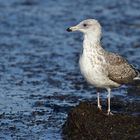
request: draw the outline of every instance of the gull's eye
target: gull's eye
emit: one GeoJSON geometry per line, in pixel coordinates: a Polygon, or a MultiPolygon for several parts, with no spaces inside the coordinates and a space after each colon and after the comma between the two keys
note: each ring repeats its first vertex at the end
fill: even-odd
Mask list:
{"type": "Polygon", "coordinates": [[[87,24],[84,23],[83,26],[86,27],[87,27],[87,24]]]}

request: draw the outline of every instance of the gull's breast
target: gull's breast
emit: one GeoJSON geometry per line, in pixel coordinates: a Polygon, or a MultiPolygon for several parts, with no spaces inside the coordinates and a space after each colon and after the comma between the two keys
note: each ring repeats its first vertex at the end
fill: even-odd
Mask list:
{"type": "Polygon", "coordinates": [[[96,87],[105,88],[103,87],[108,87],[109,81],[109,79],[107,77],[107,73],[105,69],[105,64],[104,66],[102,59],[104,59],[100,57],[101,59],[99,59],[95,56],[89,57],[82,55],[80,58],[79,62],[80,66],[80,69],[82,74],[87,81],[89,83],[95,86],[96,87]]]}

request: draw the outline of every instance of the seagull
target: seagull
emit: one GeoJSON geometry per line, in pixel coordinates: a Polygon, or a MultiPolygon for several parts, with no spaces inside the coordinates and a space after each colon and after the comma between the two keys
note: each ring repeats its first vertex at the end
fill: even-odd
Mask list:
{"type": "Polygon", "coordinates": [[[113,115],[110,108],[110,103],[111,89],[113,88],[117,88],[124,84],[128,84],[131,83],[136,80],[140,80],[140,74],[139,70],[138,70],[131,65],[130,65],[126,59],[119,55],[115,53],[109,52],[102,48],[101,43],[101,38],[102,32],[100,23],[95,19],[86,19],[88,20],[81,21],[78,25],[67,28],[67,32],[79,31],[83,33],[84,35],[83,46],[83,50],[81,55],[80,56],[79,62],[81,73],[89,84],[93,85],[97,90],[97,108],[101,110],[102,108],[101,104],[100,103],[100,97],[98,89],[106,89],[108,93],[107,98],[108,96],[108,104],[107,115],[113,115]]]}

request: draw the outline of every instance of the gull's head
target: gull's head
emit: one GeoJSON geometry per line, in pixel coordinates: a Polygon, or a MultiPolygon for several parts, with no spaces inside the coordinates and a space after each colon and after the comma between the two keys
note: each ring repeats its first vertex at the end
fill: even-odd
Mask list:
{"type": "Polygon", "coordinates": [[[100,36],[101,32],[101,28],[100,24],[97,20],[93,19],[88,19],[86,20],[85,20],[79,23],[78,25],[74,26],[71,27],[67,29],[68,32],[79,31],[85,34],[99,34],[100,36]]]}

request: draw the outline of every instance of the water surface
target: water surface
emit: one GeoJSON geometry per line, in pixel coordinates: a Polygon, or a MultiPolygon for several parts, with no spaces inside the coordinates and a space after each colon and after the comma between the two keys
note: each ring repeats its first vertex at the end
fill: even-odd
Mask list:
{"type": "MultiPolygon", "coordinates": [[[[103,2],[102,0],[76,0],[52,0],[3,0],[5,1],[0,0],[0,72],[0,139],[3,140],[21,139],[40,140],[61,140],[61,128],[67,116],[69,110],[81,101],[88,100],[95,102],[96,100],[96,96],[95,89],[87,84],[81,75],[79,70],[78,61],[79,55],[82,47],[82,35],[79,33],[68,33],[64,30],[70,26],[78,23],[82,20],[89,18],[95,18],[99,20],[103,27],[103,40],[102,38],[103,47],[110,51],[117,52],[126,57],[129,61],[135,65],[140,66],[140,7],[140,0],[128,0],[124,1],[112,0],[107,0],[103,2]]],[[[123,87],[113,92],[113,100],[118,99],[124,103],[138,105],[140,98],[140,90],[130,87],[123,86],[123,87]]],[[[130,113],[139,113],[139,111],[130,109],[130,113]]],[[[103,91],[102,98],[105,103],[105,91],[103,91]]],[[[117,107],[115,111],[120,111],[117,107]]],[[[122,109],[121,111],[127,111],[122,109]]]]}

